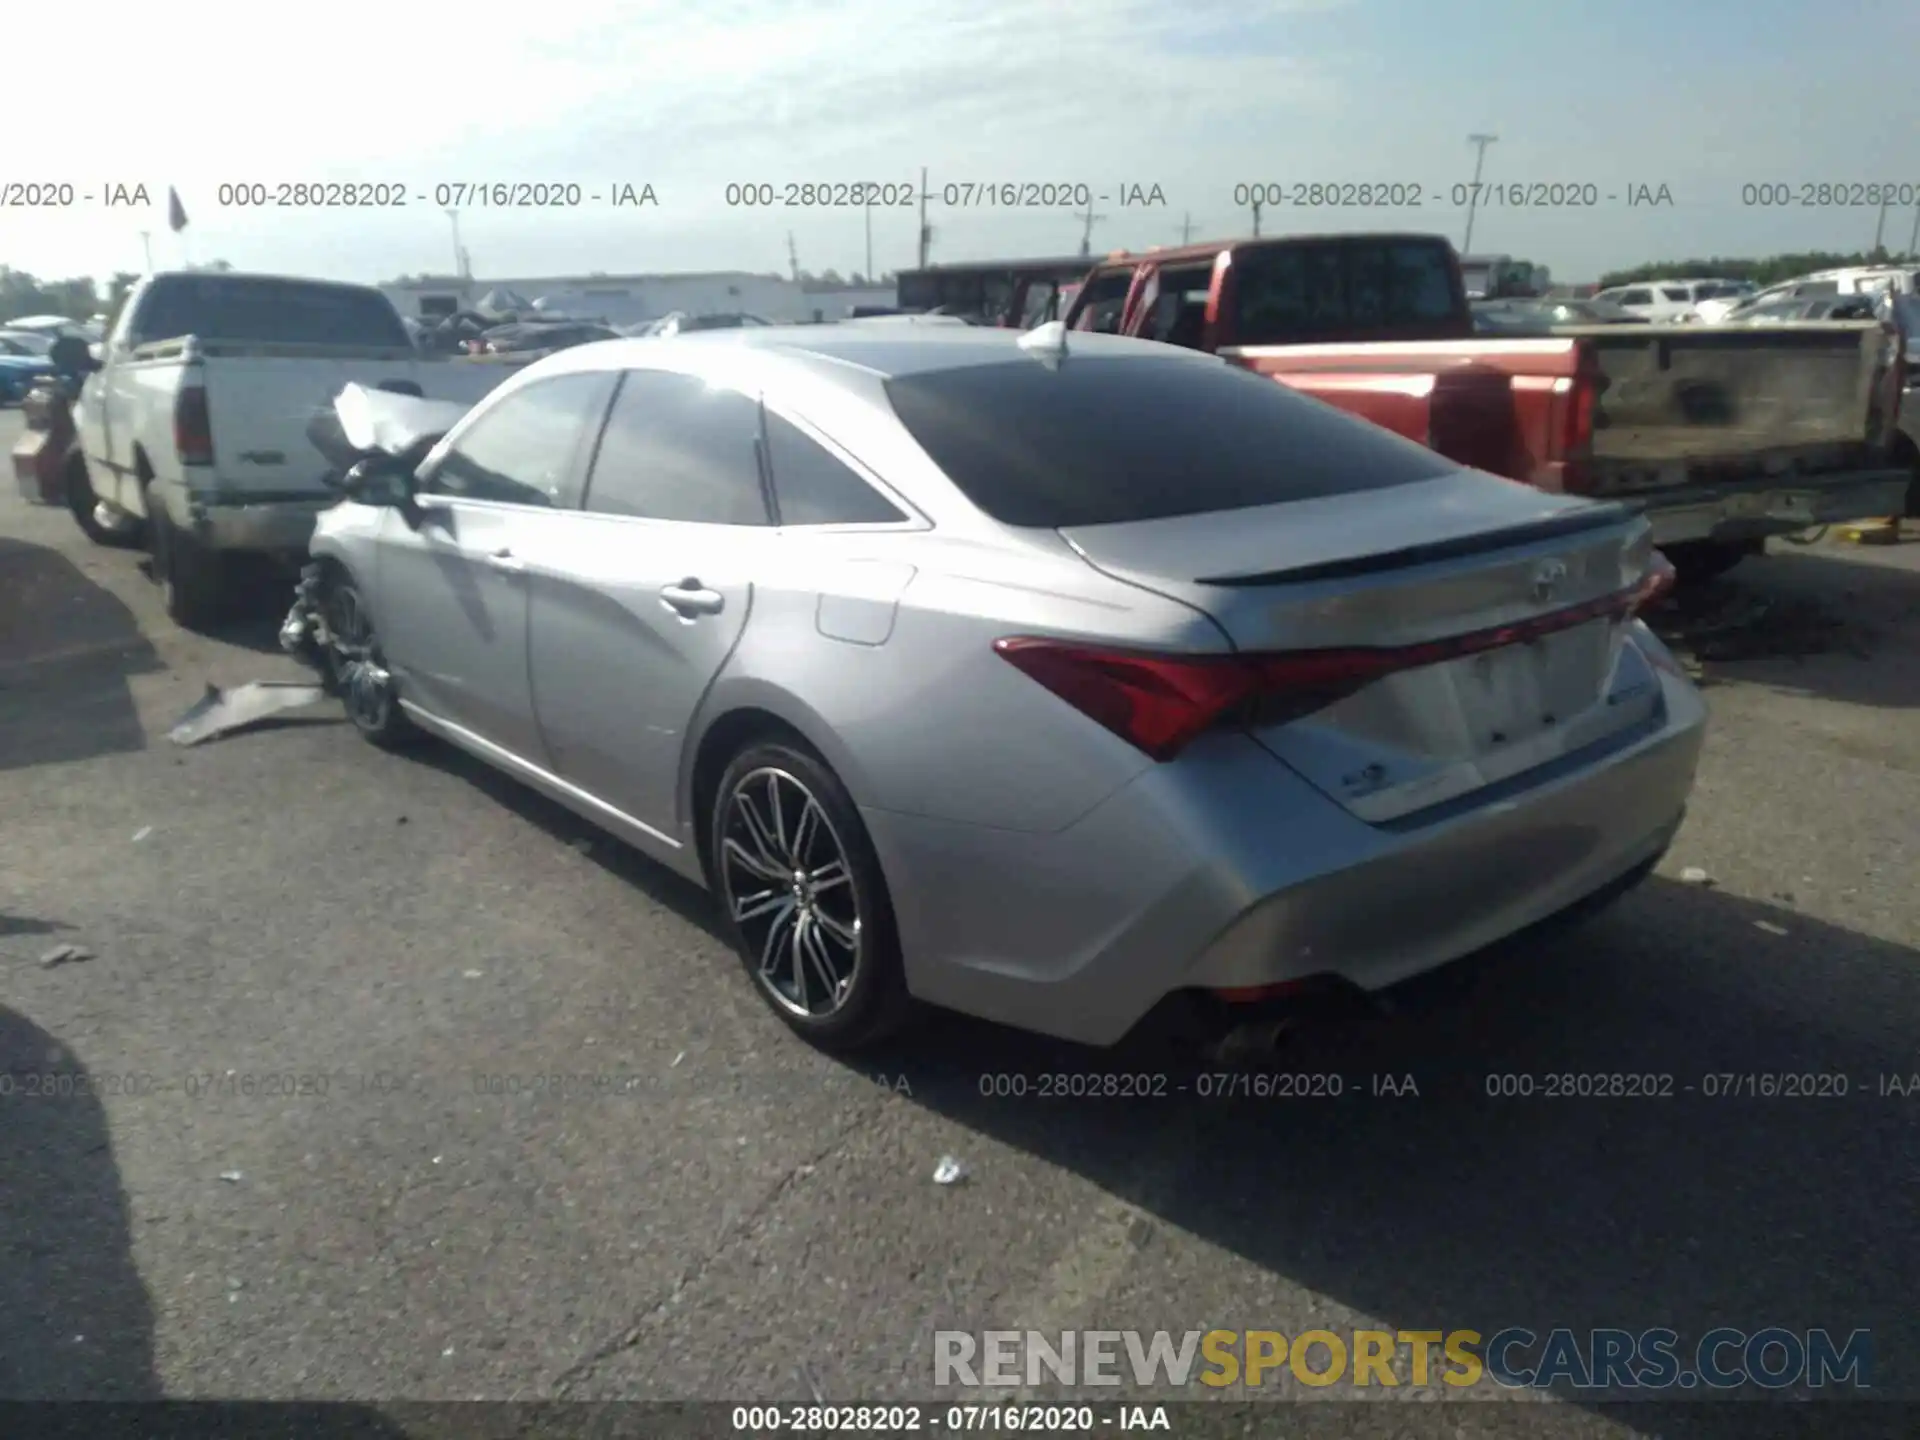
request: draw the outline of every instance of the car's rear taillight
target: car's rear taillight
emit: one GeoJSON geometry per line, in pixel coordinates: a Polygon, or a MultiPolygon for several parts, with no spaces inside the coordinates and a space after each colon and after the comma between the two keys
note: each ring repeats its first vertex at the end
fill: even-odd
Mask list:
{"type": "Polygon", "coordinates": [[[1656,553],[1654,565],[1632,587],[1586,602],[1509,624],[1404,646],[1340,648],[1211,656],[1170,655],[1092,647],[1037,637],[1009,637],[995,641],[994,650],[1025,674],[1156,761],[1172,760],[1199,735],[1231,717],[1265,725],[1282,724],[1319,711],[1387,676],[1540,639],[1599,619],[1629,619],[1672,587],[1672,565],[1656,553]]]}
{"type": "Polygon", "coordinates": [[[209,466],[214,463],[210,418],[205,387],[191,384],[180,390],[176,398],[174,410],[175,449],[182,465],[209,466]]]}
{"type": "Polygon", "coordinates": [[[1605,378],[1592,374],[1580,374],[1573,377],[1564,413],[1565,421],[1560,441],[1562,459],[1573,460],[1584,458],[1591,446],[1600,390],[1605,378]]]}
{"type": "Polygon", "coordinates": [[[1632,601],[1627,614],[1634,616],[1642,614],[1673,590],[1677,581],[1677,570],[1661,552],[1654,551],[1648,568],[1632,592],[1632,601]]]}

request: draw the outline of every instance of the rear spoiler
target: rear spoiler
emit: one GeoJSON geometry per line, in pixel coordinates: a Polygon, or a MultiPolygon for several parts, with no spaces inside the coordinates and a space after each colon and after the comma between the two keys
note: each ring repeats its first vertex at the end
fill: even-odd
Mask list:
{"type": "Polygon", "coordinates": [[[1534,543],[1609,527],[1633,518],[1633,512],[1617,502],[1596,503],[1573,512],[1519,525],[1440,541],[1420,543],[1395,550],[1272,572],[1197,578],[1196,583],[1223,587],[1258,586],[1349,578],[1398,570],[1498,549],[1534,543]]]}

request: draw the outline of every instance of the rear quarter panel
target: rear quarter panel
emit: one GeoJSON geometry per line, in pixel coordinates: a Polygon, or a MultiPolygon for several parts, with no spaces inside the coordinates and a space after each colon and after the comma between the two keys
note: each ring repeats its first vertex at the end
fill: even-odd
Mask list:
{"type": "MultiPolygon", "coordinates": [[[[755,706],[784,718],[819,748],[861,806],[963,824],[1029,832],[1057,831],[1084,815],[1152,762],[1001,659],[992,646],[1002,636],[1062,634],[1098,637],[1095,643],[1174,649],[1224,650],[1224,635],[1198,611],[1098,573],[1055,536],[1010,547],[918,535],[795,532],[785,559],[755,589],[753,616],[737,649],[710,692],[696,730],[703,735],[732,710],[755,706]],[[887,626],[822,625],[823,609],[848,601],[892,607],[887,626]]],[[[691,756],[684,765],[683,794],[691,791],[691,756]]]]}

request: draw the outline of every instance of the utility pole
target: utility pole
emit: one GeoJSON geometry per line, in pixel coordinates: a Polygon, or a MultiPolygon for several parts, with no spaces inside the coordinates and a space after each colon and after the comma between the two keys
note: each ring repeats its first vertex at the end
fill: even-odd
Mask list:
{"type": "Polygon", "coordinates": [[[870,194],[865,209],[865,248],[866,260],[863,278],[871,284],[873,272],[873,243],[872,230],[873,202],[870,194]]]}
{"type": "Polygon", "coordinates": [[[1252,234],[1254,238],[1259,238],[1261,234],[1260,228],[1262,208],[1262,201],[1257,198],[1252,201],[1251,207],[1252,211],[1252,234]]]}
{"type": "Polygon", "coordinates": [[[1477,147],[1476,165],[1469,197],[1469,207],[1465,236],[1462,248],[1463,253],[1471,253],[1471,243],[1479,190],[1487,147],[1498,140],[1497,134],[1474,133],[1468,137],[1468,142],[1477,147]]]}
{"type": "Polygon", "coordinates": [[[151,232],[143,230],[139,232],[143,245],[143,250],[145,261],[145,273],[150,274],[154,271],[151,250],[151,232]]]}
{"type": "Polygon", "coordinates": [[[1920,257],[1920,203],[1916,203],[1914,224],[1907,249],[1908,258],[1920,257]]]}
{"type": "Polygon", "coordinates": [[[1182,245],[1190,243],[1192,228],[1190,212],[1183,217],[1181,237],[1182,245]]]}
{"type": "Polygon", "coordinates": [[[794,233],[790,230],[787,238],[789,251],[790,277],[795,282],[799,282],[800,270],[797,255],[794,233]]]}
{"type": "Polygon", "coordinates": [[[1087,209],[1081,216],[1083,223],[1083,232],[1078,255],[1085,258],[1090,256],[1091,233],[1095,222],[1106,220],[1107,216],[1094,214],[1091,197],[1087,209]]]}
{"type": "Polygon", "coordinates": [[[459,211],[455,208],[446,208],[445,213],[450,221],[455,262],[455,273],[462,278],[467,278],[465,252],[461,243],[459,227],[459,211]]]}
{"type": "Polygon", "coordinates": [[[928,169],[923,166],[919,206],[918,268],[925,270],[928,264],[933,231],[927,220],[927,202],[930,197],[928,186],[928,169]]]}
{"type": "Polygon", "coordinates": [[[1881,257],[1883,238],[1889,203],[1884,197],[1879,212],[1872,253],[1876,259],[1881,257]]]}

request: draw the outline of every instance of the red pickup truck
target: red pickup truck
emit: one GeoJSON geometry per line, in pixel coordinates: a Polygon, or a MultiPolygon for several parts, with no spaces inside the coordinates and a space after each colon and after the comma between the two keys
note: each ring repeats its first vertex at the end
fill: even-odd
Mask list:
{"type": "Polygon", "coordinates": [[[1545,489],[1627,502],[1646,512],[1658,544],[1693,577],[1723,571],[1775,535],[1821,524],[1899,513],[1910,476],[1896,459],[1904,338],[1878,321],[1770,327],[1599,325],[1524,337],[1477,335],[1456,252],[1444,237],[1411,233],[1280,237],[1207,243],[1112,255],[1089,272],[1064,319],[1069,328],[1120,333],[1204,349],[1422,442],[1455,460],[1545,489]]]}

